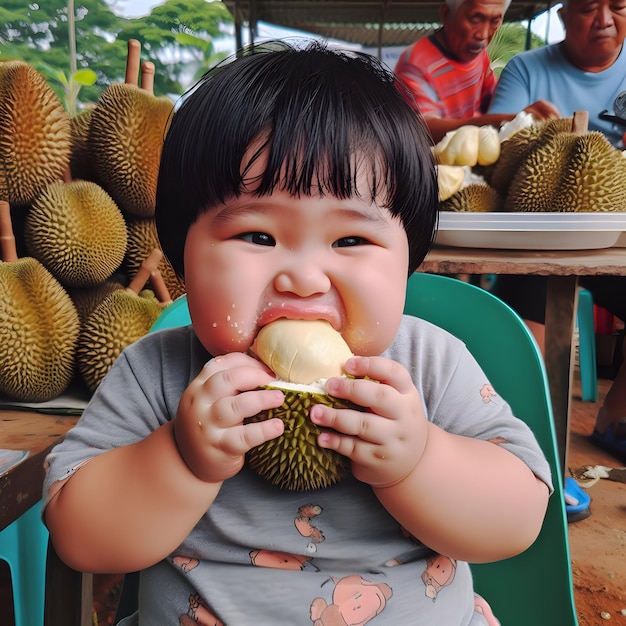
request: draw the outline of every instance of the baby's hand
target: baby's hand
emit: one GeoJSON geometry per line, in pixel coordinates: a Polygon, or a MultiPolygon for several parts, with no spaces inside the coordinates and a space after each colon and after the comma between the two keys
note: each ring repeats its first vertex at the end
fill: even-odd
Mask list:
{"type": "Polygon", "coordinates": [[[284,399],[283,392],[276,390],[263,390],[257,389],[275,379],[273,375],[256,359],[241,353],[232,353],[227,355],[215,358],[208,362],[182,395],[174,423],[174,432],[179,452],[190,469],[199,478],[207,482],[220,482],[237,474],[244,463],[245,454],[248,450],[282,434],[284,426],[281,420],[277,418],[243,425],[244,419],[255,415],[261,411],[280,406],[284,399]]]}
{"type": "Polygon", "coordinates": [[[363,411],[347,409],[333,409],[324,405],[317,405],[311,409],[310,418],[320,427],[333,430],[324,431],[319,437],[319,445],[335,450],[351,459],[353,475],[358,479],[375,487],[385,487],[395,484],[408,476],[418,463],[426,444],[427,426],[421,399],[406,369],[394,361],[380,357],[355,357],[348,360],[345,367],[347,373],[357,378],[340,377],[328,379],[326,389],[330,395],[348,400],[367,409],[363,411]]]}

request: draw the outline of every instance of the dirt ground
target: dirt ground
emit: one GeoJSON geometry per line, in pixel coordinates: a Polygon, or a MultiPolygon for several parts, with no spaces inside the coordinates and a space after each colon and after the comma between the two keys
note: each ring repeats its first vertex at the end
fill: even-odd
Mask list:
{"type": "MultiPolygon", "coordinates": [[[[626,626],[626,483],[601,478],[595,484],[588,487],[587,492],[591,498],[591,516],[583,520],[569,524],[569,533],[575,593],[575,600],[580,626],[602,626],[608,624],[616,626],[626,626]]],[[[618,460],[589,443],[587,437],[592,431],[598,408],[610,384],[608,380],[599,380],[599,403],[580,402],[578,390],[574,390],[575,398],[572,409],[568,462],[569,471],[581,482],[589,480],[580,476],[585,467],[600,465],[619,468],[622,464],[618,460]]]]}

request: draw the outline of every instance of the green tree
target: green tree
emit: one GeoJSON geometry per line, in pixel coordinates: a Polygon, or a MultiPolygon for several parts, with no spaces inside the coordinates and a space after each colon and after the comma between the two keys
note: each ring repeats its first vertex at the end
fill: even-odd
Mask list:
{"type": "Polygon", "coordinates": [[[133,38],[141,42],[148,57],[154,61],[157,69],[155,77],[155,92],[166,93],[181,93],[180,85],[187,87],[201,68],[205,71],[208,67],[221,59],[223,55],[215,54],[213,41],[224,36],[224,26],[232,23],[232,18],[224,3],[219,1],[209,2],[205,0],[168,0],[164,4],[154,7],[149,16],[126,21],[120,36],[125,40],[133,38]]]}
{"type": "Polygon", "coordinates": [[[198,45],[186,52],[176,36],[183,32],[193,36],[212,48],[213,39],[222,36],[223,25],[233,21],[223,2],[207,2],[203,0],[169,0],[162,5],[154,8],[150,15],[135,19],[126,19],[115,14],[105,0],[76,0],[74,13],[76,45],[75,66],[72,62],[68,6],[68,0],[47,0],[38,4],[27,0],[3,0],[0,9],[0,59],[21,59],[31,64],[43,73],[62,99],[70,105],[79,85],[81,102],[95,102],[104,88],[111,83],[124,80],[128,38],[137,38],[142,44],[142,60],[151,60],[156,64],[155,91],[157,95],[180,94],[187,85],[184,80],[189,78],[188,60],[198,59],[198,45]],[[92,85],[82,69],[94,71],[96,78],[92,85]]]}
{"type": "MultiPolygon", "coordinates": [[[[510,58],[526,49],[527,33],[527,28],[520,23],[504,23],[498,30],[489,45],[488,50],[492,68],[498,76],[510,58]]],[[[531,33],[531,49],[545,45],[545,41],[533,33],[531,33]]]]}

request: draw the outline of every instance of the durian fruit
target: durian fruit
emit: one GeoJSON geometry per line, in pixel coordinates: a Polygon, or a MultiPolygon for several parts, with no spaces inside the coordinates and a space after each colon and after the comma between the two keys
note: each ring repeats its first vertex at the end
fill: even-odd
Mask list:
{"type": "Polygon", "coordinates": [[[155,97],[153,90],[154,64],[147,62],[142,63],[142,82],[140,87],[136,84],[137,74],[134,69],[138,64],[140,50],[139,41],[129,40],[128,45],[127,83],[113,83],[104,91],[92,113],[89,134],[90,147],[94,158],[94,166],[99,182],[125,212],[137,217],[153,217],[155,212],[156,188],[161,151],[167,126],[173,109],[173,103],[168,97],[155,97]]]}
{"type": "Polygon", "coordinates": [[[572,125],[572,117],[547,120],[519,130],[506,140],[501,143],[499,158],[491,164],[481,169],[481,173],[487,183],[493,187],[502,197],[506,197],[510,185],[518,169],[530,151],[539,146],[538,142],[545,143],[551,140],[557,134],[561,132],[570,132],[572,125]]]}
{"type": "Polygon", "coordinates": [[[446,200],[456,193],[461,187],[464,181],[465,175],[464,167],[460,166],[437,164],[436,166],[437,170],[438,190],[439,198],[440,202],[446,200]]]}
{"type": "Polygon", "coordinates": [[[127,239],[126,223],[121,212],[113,200],[99,185],[91,181],[78,180],[69,182],[58,181],[51,184],[35,199],[28,212],[25,225],[25,243],[29,254],[41,261],[62,284],[71,287],[87,287],[96,285],[109,278],[121,264],[126,253],[127,239]]]}
{"type": "Polygon", "coordinates": [[[621,153],[608,140],[604,134],[593,131],[577,138],[569,153],[570,157],[569,163],[563,174],[562,183],[562,192],[555,200],[552,211],[594,212],[599,211],[609,212],[626,211],[626,162],[621,153]]]}
{"type": "Polygon", "coordinates": [[[75,306],[82,326],[86,321],[98,305],[109,295],[114,291],[125,288],[126,285],[113,277],[93,287],[68,289],[68,292],[75,306]]]}
{"type": "Polygon", "coordinates": [[[493,212],[500,211],[503,205],[502,199],[496,191],[490,186],[485,184],[473,183],[461,189],[445,201],[440,204],[440,211],[471,212],[493,212]]]}
{"type": "Polygon", "coordinates": [[[10,209],[8,203],[0,201],[0,226],[3,262],[0,262],[0,391],[16,400],[26,402],[41,402],[51,400],[64,392],[71,381],[74,372],[76,344],[79,332],[79,318],[71,299],[59,282],[35,258],[25,257],[18,260],[12,235],[10,209]]]}
{"type": "Polygon", "coordinates": [[[507,210],[514,212],[548,212],[556,210],[554,206],[555,200],[562,191],[561,183],[565,169],[569,166],[569,152],[576,137],[570,133],[556,135],[547,142],[541,142],[531,148],[523,161],[519,165],[510,185],[506,201],[507,210]]]}
{"type": "Polygon", "coordinates": [[[52,181],[62,179],[69,162],[71,141],[69,117],[60,100],[41,75],[30,65],[22,61],[0,61],[0,197],[12,204],[25,206],[52,181]]]}
{"type": "Polygon", "coordinates": [[[519,168],[511,184],[506,203],[508,209],[514,211],[587,212],[625,211],[626,207],[626,185],[622,184],[626,177],[626,161],[619,150],[613,147],[602,133],[596,131],[586,132],[586,115],[582,127],[577,126],[577,112],[572,123],[573,129],[569,132],[557,132],[548,140],[535,145],[519,168]]]}
{"type": "Polygon", "coordinates": [[[98,386],[124,348],[148,333],[151,327],[162,312],[172,301],[168,298],[163,301],[151,290],[141,290],[149,275],[156,282],[155,271],[162,254],[159,250],[155,250],[145,262],[141,269],[127,288],[115,290],[106,297],[95,309],[83,325],[78,341],[77,355],[78,369],[88,389],[93,392],[98,386]]]}
{"type": "MultiPolygon", "coordinates": [[[[125,266],[130,276],[137,272],[143,259],[154,249],[160,247],[154,217],[145,219],[128,217],[126,222],[128,237],[127,251],[125,259],[125,266]]],[[[186,288],[183,280],[174,271],[168,260],[164,256],[157,267],[173,300],[186,293],[186,288]]]]}
{"type": "Polygon", "coordinates": [[[70,118],[71,140],[70,171],[72,179],[96,180],[96,175],[94,169],[89,146],[89,131],[91,119],[92,109],[86,109],[75,115],[70,118]]]}
{"type": "Polygon", "coordinates": [[[279,437],[250,450],[246,456],[247,465],[278,488],[296,491],[302,491],[325,488],[336,483],[342,479],[348,469],[348,459],[334,451],[322,448],[316,444],[321,430],[308,419],[309,409],[316,404],[324,404],[341,408],[358,408],[347,401],[331,397],[324,391],[324,378],[343,375],[344,362],[353,355],[341,336],[328,322],[280,319],[263,327],[253,343],[252,350],[278,377],[270,388],[279,388],[285,395],[285,401],[280,407],[261,413],[245,421],[252,422],[278,417],[285,423],[284,433],[279,437]]]}

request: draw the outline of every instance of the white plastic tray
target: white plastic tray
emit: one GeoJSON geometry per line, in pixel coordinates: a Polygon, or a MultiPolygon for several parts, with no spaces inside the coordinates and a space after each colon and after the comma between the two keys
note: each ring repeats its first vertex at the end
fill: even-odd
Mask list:
{"type": "Polygon", "coordinates": [[[622,237],[626,230],[626,212],[606,213],[475,213],[439,212],[439,227],[436,239],[436,244],[461,247],[540,250],[566,250],[607,248],[626,245],[626,236],[622,237]]]}

